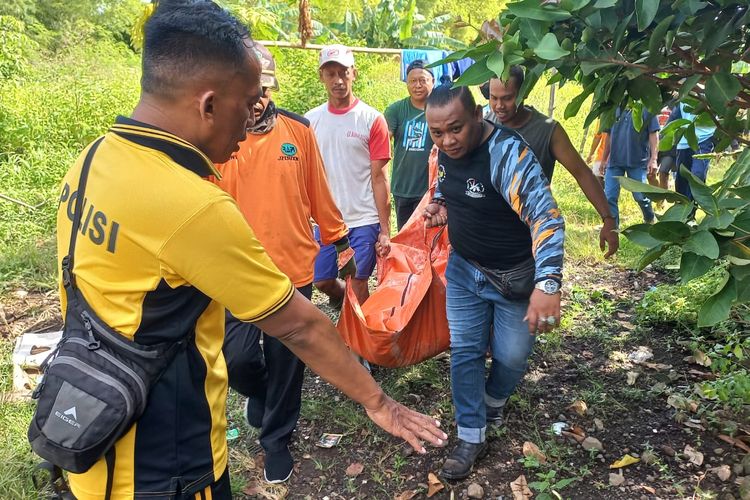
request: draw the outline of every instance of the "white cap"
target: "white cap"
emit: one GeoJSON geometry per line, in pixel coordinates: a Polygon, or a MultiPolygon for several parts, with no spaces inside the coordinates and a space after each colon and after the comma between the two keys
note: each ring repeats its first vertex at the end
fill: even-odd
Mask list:
{"type": "Polygon", "coordinates": [[[350,67],[354,66],[354,56],[352,50],[344,45],[335,44],[323,47],[320,53],[319,60],[319,68],[325,64],[331,62],[336,62],[346,67],[350,67]]]}

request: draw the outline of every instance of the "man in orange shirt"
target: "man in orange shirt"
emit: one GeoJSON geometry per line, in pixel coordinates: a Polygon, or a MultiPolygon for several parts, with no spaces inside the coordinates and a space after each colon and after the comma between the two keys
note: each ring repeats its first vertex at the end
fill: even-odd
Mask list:
{"type": "MultiPolygon", "coordinates": [[[[310,300],[312,292],[313,270],[319,246],[314,237],[310,218],[318,224],[323,244],[334,244],[342,262],[354,252],[349,247],[348,230],[330,192],[322,159],[312,130],[306,118],[276,107],[270,93],[279,88],[271,52],[256,42],[253,48],[262,66],[261,84],[264,95],[253,109],[255,122],[237,153],[227,162],[216,166],[223,178],[212,180],[233,197],[258,239],[279,269],[291,279],[297,289],[310,300]]],[[[265,334],[252,324],[240,321],[227,312],[224,350],[231,387],[247,397],[246,416],[249,424],[260,429],[260,442],[266,453],[264,475],[267,481],[274,483],[286,481],[291,475],[293,462],[288,446],[300,412],[304,364],[278,340],[265,334]]],[[[341,271],[340,277],[356,274],[353,257],[341,271]]]]}

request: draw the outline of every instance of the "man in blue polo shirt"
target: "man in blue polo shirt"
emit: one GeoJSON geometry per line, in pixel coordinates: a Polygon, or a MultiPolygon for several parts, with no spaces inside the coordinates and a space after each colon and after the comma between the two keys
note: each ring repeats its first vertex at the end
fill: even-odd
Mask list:
{"type": "MultiPolygon", "coordinates": [[[[657,118],[644,110],[642,117],[642,126],[640,132],[635,129],[631,110],[618,110],[615,122],[610,129],[604,131],[609,133],[603,156],[609,159],[605,175],[605,194],[612,214],[615,218],[616,226],[619,227],[619,203],[620,185],[615,177],[624,176],[642,182],[646,182],[647,171],[657,173],[658,136],[659,126],[657,118]]],[[[651,200],[642,193],[633,192],[633,197],[643,214],[644,222],[651,224],[654,220],[654,213],[651,200]]]]}

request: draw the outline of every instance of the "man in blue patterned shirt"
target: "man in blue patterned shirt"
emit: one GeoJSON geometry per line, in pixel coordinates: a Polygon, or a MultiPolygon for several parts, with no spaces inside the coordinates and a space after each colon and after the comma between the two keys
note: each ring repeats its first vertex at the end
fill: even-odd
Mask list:
{"type": "Polygon", "coordinates": [[[503,407],[524,374],[536,334],[550,331],[559,323],[564,231],[564,221],[551,194],[548,181],[530,148],[516,132],[483,120],[482,110],[466,87],[441,86],[435,89],[427,100],[426,117],[432,139],[439,149],[437,194],[425,211],[426,226],[448,224],[452,249],[447,268],[447,314],[451,335],[451,379],[459,442],[442,467],[441,474],[448,479],[461,479],[469,475],[476,460],[486,454],[485,432],[488,423],[501,423],[503,407]],[[485,354],[489,347],[493,355],[489,377],[485,380],[485,354]]]}

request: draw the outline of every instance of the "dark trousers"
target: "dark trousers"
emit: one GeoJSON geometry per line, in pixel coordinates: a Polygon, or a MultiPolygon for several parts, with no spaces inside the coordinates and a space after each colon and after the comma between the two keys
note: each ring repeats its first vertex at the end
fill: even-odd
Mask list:
{"type": "Polygon", "coordinates": [[[413,213],[421,201],[421,198],[403,198],[394,196],[394,200],[396,207],[397,230],[401,230],[413,213]]]}
{"type": "MultiPolygon", "coordinates": [[[[260,435],[260,444],[266,452],[275,452],[283,450],[287,445],[296,426],[300,411],[302,386],[305,364],[278,340],[266,334],[252,324],[237,320],[227,310],[226,317],[226,332],[223,350],[228,370],[229,386],[241,394],[251,398],[250,404],[264,404],[264,411],[260,435]],[[263,342],[262,348],[260,344],[261,335],[263,342]]],[[[309,300],[312,295],[312,284],[296,289],[309,300]]]]}

